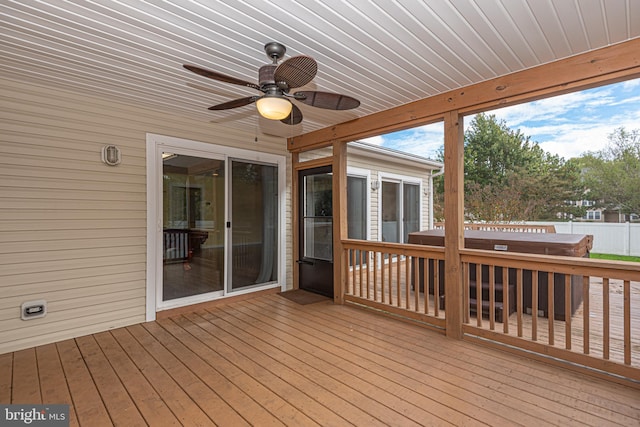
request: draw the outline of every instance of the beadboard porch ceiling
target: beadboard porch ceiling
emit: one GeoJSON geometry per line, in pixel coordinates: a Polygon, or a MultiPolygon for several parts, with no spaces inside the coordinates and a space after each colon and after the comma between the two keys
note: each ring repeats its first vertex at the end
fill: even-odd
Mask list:
{"type": "Polygon", "coordinates": [[[640,2],[632,0],[456,0],[427,2],[412,0],[340,0],[297,2],[289,0],[256,0],[230,1],[196,0],[147,1],[143,0],[3,0],[0,5],[0,17],[2,24],[0,77],[42,85],[61,87],[208,122],[288,137],[295,136],[465,86],[640,36],[640,2]],[[208,111],[208,106],[259,93],[253,89],[214,81],[184,70],[182,64],[192,64],[252,82],[257,81],[257,69],[269,61],[262,47],[269,41],[281,41],[287,48],[286,58],[304,53],[316,59],[320,67],[316,78],[302,89],[344,93],[362,101],[359,109],[336,112],[298,104],[306,119],[296,127],[260,119],[252,105],[228,111],[208,111]]]}

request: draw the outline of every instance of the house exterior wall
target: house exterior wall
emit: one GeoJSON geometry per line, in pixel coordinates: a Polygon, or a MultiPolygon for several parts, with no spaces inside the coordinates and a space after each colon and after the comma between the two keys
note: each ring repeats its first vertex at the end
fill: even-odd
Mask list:
{"type": "MultiPolygon", "coordinates": [[[[420,229],[424,230],[428,229],[430,210],[428,194],[424,192],[428,189],[429,178],[433,169],[421,163],[410,165],[406,162],[397,161],[391,156],[384,159],[367,155],[366,151],[357,149],[349,149],[347,165],[352,168],[367,169],[371,171],[371,182],[379,180],[381,175],[385,176],[393,175],[411,177],[421,182],[421,221],[420,229]]],[[[379,236],[381,232],[379,219],[381,203],[380,197],[381,191],[381,187],[376,190],[371,190],[370,201],[370,232],[371,240],[379,240],[379,236]]]]}
{"type": "MultiPolygon", "coordinates": [[[[258,147],[254,142],[254,135],[207,122],[172,116],[75,92],[0,79],[0,99],[2,103],[0,155],[0,353],[6,352],[145,321],[146,217],[146,186],[145,143],[147,133],[170,135],[191,140],[286,155],[286,141],[276,137],[262,137],[258,147]],[[47,300],[48,314],[42,318],[25,321],[20,319],[20,306],[24,301],[47,300]],[[108,144],[116,144],[122,150],[122,164],[112,167],[101,162],[101,148],[108,144]]],[[[290,174],[287,170],[287,213],[291,212],[290,174]]],[[[289,265],[285,281],[292,284],[289,265]]],[[[287,241],[287,256],[291,257],[291,243],[287,241]]],[[[287,230],[288,241],[292,230],[287,230]]]]}

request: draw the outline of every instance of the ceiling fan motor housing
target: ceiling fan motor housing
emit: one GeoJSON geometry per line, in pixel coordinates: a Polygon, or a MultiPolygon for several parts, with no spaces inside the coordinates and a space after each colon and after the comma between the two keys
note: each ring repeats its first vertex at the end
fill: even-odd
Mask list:
{"type": "Polygon", "coordinates": [[[261,88],[270,85],[275,85],[274,74],[277,65],[273,64],[268,64],[263,66],[259,70],[259,84],[261,88]]]}

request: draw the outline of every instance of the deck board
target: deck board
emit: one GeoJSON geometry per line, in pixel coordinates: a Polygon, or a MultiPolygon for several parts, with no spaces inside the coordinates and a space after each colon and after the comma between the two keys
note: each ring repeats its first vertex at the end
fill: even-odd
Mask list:
{"type": "Polygon", "coordinates": [[[640,424],[640,390],[471,343],[450,339],[437,332],[365,310],[323,302],[304,306],[273,294],[170,316],[164,319],[7,354],[0,355],[0,403],[71,403],[71,425],[91,426],[126,425],[312,426],[379,425],[534,425],[626,426],[640,424]]]}
{"type": "MultiPolygon", "coordinates": [[[[523,394],[528,400],[532,394],[538,397],[538,404],[553,408],[557,402],[564,406],[555,409],[559,411],[576,410],[580,418],[582,412],[594,415],[606,420],[618,414],[626,414],[631,422],[637,417],[640,404],[638,393],[630,393],[630,399],[612,400],[607,396],[598,394],[600,381],[591,382],[584,379],[572,380],[573,376],[558,376],[558,369],[533,366],[525,359],[504,358],[504,353],[487,350],[483,347],[469,346],[453,348],[441,348],[436,352],[425,342],[420,339],[419,331],[404,330],[394,328],[382,331],[378,327],[389,328],[385,322],[379,322],[378,316],[364,316],[348,312],[333,313],[332,306],[319,312],[320,315],[349,322],[360,327],[370,329],[377,334],[384,334],[389,342],[398,348],[412,349],[440,363],[445,363],[456,369],[463,370],[471,370],[477,373],[476,382],[485,384],[489,381],[498,381],[502,390],[512,395],[523,394]],[[502,363],[507,361],[519,363],[508,371],[504,371],[502,363]],[[551,406],[540,398],[554,402],[551,406]],[[517,382],[509,381],[516,377],[517,382]]],[[[598,421],[597,425],[601,425],[607,421],[598,421]]]]}
{"type": "Polygon", "coordinates": [[[103,425],[107,426],[113,424],[111,420],[84,360],[76,344],[75,340],[66,340],[56,344],[68,387],[73,401],[73,405],[79,425],[94,425],[98,426],[103,425]]]}
{"type": "Polygon", "coordinates": [[[18,403],[30,403],[39,404],[42,402],[41,397],[38,372],[37,362],[35,349],[32,348],[19,351],[14,353],[13,370],[13,381],[12,400],[18,403]]]}
{"type": "MultiPolygon", "coordinates": [[[[373,362],[382,367],[387,367],[390,372],[386,375],[394,375],[397,381],[411,384],[415,390],[438,388],[442,393],[438,400],[457,410],[466,409],[481,422],[494,422],[502,417],[507,407],[513,420],[517,420],[532,423],[547,416],[549,410],[535,402],[535,396],[525,399],[514,390],[503,393],[500,399],[493,399],[494,389],[506,386],[490,378],[481,378],[485,384],[478,382],[479,376],[464,363],[460,363],[459,366],[449,366],[449,359],[440,357],[436,351],[433,356],[424,354],[428,349],[423,349],[417,354],[411,354],[411,349],[403,349],[396,344],[388,342],[381,334],[374,335],[357,327],[349,329],[348,335],[336,329],[327,329],[327,333],[337,337],[342,337],[345,346],[354,356],[373,362]],[[478,408],[494,411],[482,419],[478,408]],[[416,364],[416,357],[423,355],[425,363],[416,364]]],[[[295,319],[300,323],[305,322],[308,327],[319,322],[318,317],[312,317],[305,313],[300,315],[289,315],[286,319],[295,319]]],[[[402,338],[402,330],[397,332],[402,338]]],[[[583,425],[577,421],[574,425],[583,425]]],[[[568,426],[574,421],[568,421],[568,426]]]]}
{"type": "Polygon", "coordinates": [[[64,372],[58,353],[57,348],[55,344],[49,344],[36,348],[36,354],[39,371],[39,376],[42,400],[43,402],[61,404],[70,404],[70,409],[69,414],[70,426],[78,426],[77,417],[72,403],[73,403],[64,372]]]}
{"type": "Polygon", "coordinates": [[[95,335],[96,340],[112,366],[118,367],[116,373],[147,423],[151,425],[179,426],[180,422],[178,420],[161,397],[138,369],[109,331],[95,335]]]}

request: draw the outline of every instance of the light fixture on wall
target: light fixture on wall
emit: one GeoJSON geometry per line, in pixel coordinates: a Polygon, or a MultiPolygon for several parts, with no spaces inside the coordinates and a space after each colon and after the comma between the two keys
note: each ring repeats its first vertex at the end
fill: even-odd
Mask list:
{"type": "Polygon", "coordinates": [[[374,192],[375,191],[379,188],[380,184],[381,183],[377,180],[375,180],[371,182],[371,188],[374,192]]]}
{"type": "Polygon", "coordinates": [[[292,110],[292,103],[284,97],[270,94],[267,94],[256,101],[256,106],[259,113],[264,117],[271,120],[282,120],[288,117],[292,110]]]}
{"type": "Polygon", "coordinates": [[[115,166],[121,163],[121,151],[117,146],[113,145],[105,145],[102,149],[101,154],[102,162],[110,166],[115,166]]]}

